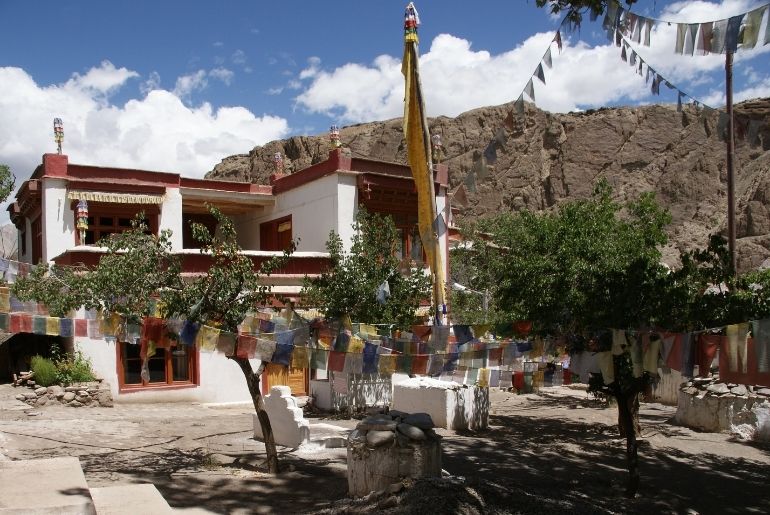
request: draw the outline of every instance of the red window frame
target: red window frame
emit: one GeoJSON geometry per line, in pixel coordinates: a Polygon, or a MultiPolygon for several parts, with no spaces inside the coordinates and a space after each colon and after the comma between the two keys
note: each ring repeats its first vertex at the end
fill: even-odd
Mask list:
{"type": "Polygon", "coordinates": [[[148,359],[150,365],[156,365],[161,361],[164,372],[164,379],[160,381],[145,381],[141,378],[139,382],[127,382],[126,373],[126,361],[129,351],[137,357],[131,356],[127,361],[136,361],[141,368],[141,361],[138,357],[140,345],[126,342],[117,342],[116,347],[116,369],[118,380],[119,391],[123,393],[156,389],[177,389],[195,387],[200,385],[199,350],[194,346],[185,346],[188,372],[186,380],[173,380],[173,361],[176,356],[173,354],[174,348],[166,349],[157,349],[156,355],[148,359]]]}

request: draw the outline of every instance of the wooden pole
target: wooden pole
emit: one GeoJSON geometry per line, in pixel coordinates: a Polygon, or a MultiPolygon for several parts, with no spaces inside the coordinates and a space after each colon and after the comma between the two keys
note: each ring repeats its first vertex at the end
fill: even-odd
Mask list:
{"type": "Polygon", "coordinates": [[[726,75],[726,107],[728,119],[727,128],[727,181],[728,225],[728,246],[733,274],[737,273],[736,238],[735,209],[734,172],[734,126],[732,84],[733,58],[732,52],[728,51],[726,54],[726,61],[725,65],[726,75]]]}

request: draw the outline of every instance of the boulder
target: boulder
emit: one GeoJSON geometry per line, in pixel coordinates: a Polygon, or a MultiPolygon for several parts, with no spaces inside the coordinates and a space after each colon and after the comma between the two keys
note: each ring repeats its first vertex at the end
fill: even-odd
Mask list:
{"type": "Polygon", "coordinates": [[[731,393],[737,396],[743,396],[748,395],[749,392],[748,392],[747,388],[743,385],[738,385],[730,389],[730,393],[731,393]]]}
{"type": "Polygon", "coordinates": [[[368,431],[366,435],[366,441],[368,445],[374,447],[378,447],[386,444],[392,442],[395,438],[395,433],[392,431],[368,431]]]}
{"type": "Polygon", "coordinates": [[[403,418],[403,423],[415,426],[421,429],[431,429],[435,427],[432,419],[430,415],[426,413],[413,413],[403,418]]]}
{"type": "Polygon", "coordinates": [[[730,392],[730,390],[726,384],[722,383],[718,383],[707,386],[707,392],[717,395],[721,395],[726,394],[730,392]]]}
{"type": "Polygon", "coordinates": [[[426,435],[423,430],[415,426],[406,423],[402,423],[397,426],[398,431],[412,440],[416,440],[421,441],[426,439],[426,435]]]}
{"type": "Polygon", "coordinates": [[[66,391],[62,397],[62,401],[66,403],[68,403],[74,400],[75,398],[75,393],[71,391],[66,391]]]}

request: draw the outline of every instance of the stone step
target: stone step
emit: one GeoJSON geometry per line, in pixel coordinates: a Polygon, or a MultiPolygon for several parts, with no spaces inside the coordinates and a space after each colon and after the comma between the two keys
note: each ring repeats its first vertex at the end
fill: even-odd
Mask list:
{"type": "Polygon", "coordinates": [[[74,457],[62,457],[31,460],[0,461],[0,514],[89,514],[96,513],[86,480],[78,458],[74,457]]]}
{"type": "Polygon", "coordinates": [[[171,514],[173,510],[153,484],[146,483],[94,488],[90,489],[97,515],[171,514]]]}

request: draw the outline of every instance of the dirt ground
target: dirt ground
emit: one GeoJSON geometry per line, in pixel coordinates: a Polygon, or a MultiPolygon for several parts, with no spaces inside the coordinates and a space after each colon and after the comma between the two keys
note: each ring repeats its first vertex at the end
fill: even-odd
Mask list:
{"type": "MultiPolygon", "coordinates": [[[[191,404],[119,404],[112,408],[75,408],[48,406],[33,409],[13,398],[20,390],[0,384],[0,461],[61,456],[79,456],[89,487],[152,482],[172,507],[187,513],[419,513],[770,513],[770,447],[734,441],[726,434],[699,433],[671,424],[674,408],[657,404],[643,404],[641,418],[645,442],[640,450],[641,494],[631,501],[622,496],[626,476],[624,442],[617,438],[616,409],[578,389],[563,387],[543,388],[539,394],[520,395],[492,390],[490,429],[476,433],[439,430],[443,438],[443,467],[453,479],[419,484],[386,499],[351,502],[347,498],[345,449],[325,449],[315,446],[279,452],[284,471],[275,477],[260,472],[265,448],[252,438],[252,411],[247,407],[214,407],[191,404]]],[[[332,423],[351,429],[357,421],[314,418],[310,423],[332,423]]]]}

